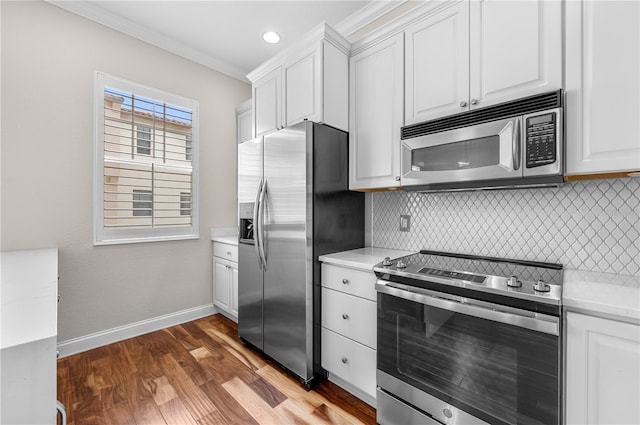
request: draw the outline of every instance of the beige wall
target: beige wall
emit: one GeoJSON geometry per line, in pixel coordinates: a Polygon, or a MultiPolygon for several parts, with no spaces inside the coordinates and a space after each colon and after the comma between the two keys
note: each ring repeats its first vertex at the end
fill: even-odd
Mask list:
{"type": "Polygon", "coordinates": [[[1,249],[6,250],[59,247],[59,287],[62,298],[59,307],[58,342],[211,303],[211,254],[210,227],[236,226],[236,139],[235,106],[251,97],[249,85],[43,2],[23,2],[1,1],[1,26],[1,208],[1,249]],[[94,70],[100,71],[200,101],[200,240],[93,247],[92,243],[93,113],[94,70]]]}

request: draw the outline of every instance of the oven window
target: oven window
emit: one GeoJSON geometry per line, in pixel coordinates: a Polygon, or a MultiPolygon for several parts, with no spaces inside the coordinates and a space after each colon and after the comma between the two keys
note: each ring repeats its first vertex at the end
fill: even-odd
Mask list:
{"type": "Polygon", "coordinates": [[[500,135],[493,135],[493,136],[471,139],[463,141],[434,146],[415,149],[411,150],[411,163],[413,171],[446,171],[478,168],[498,165],[500,161],[500,135]]]}
{"type": "Polygon", "coordinates": [[[388,295],[378,294],[378,368],[399,379],[490,423],[529,424],[557,424],[559,415],[559,337],[428,306],[388,295]]]}

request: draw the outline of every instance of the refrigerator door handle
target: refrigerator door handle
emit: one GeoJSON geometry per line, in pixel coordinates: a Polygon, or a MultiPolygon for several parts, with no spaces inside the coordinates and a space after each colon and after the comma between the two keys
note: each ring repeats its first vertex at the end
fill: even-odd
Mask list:
{"type": "Polygon", "coordinates": [[[262,186],[262,190],[260,194],[258,210],[258,227],[257,229],[259,242],[259,251],[262,261],[263,266],[263,270],[266,271],[267,267],[267,260],[265,251],[264,240],[264,206],[267,194],[267,180],[265,179],[262,186]]]}
{"type": "Polygon", "coordinates": [[[258,265],[261,270],[263,269],[262,258],[260,252],[260,235],[258,221],[259,211],[260,197],[262,190],[263,184],[263,180],[261,179],[256,193],[256,197],[254,205],[253,215],[254,231],[254,245],[258,262],[258,265]]]}

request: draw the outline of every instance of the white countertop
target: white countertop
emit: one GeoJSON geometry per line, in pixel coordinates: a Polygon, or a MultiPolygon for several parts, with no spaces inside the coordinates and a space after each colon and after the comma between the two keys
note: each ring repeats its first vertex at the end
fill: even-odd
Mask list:
{"type": "Polygon", "coordinates": [[[38,249],[19,251],[2,251],[0,259],[0,293],[1,313],[0,348],[6,348],[47,338],[57,336],[57,291],[58,269],[58,249],[38,249]]]}
{"type": "Polygon", "coordinates": [[[563,305],[569,310],[576,310],[596,314],[603,314],[609,316],[614,316],[640,323],[640,276],[630,276],[584,271],[572,269],[567,269],[564,273],[563,296],[563,305]]]}
{"type": "Polygon", "coordinates": [[[219,242],[236,246],[238,245],[238,237],[237,235],[235,236],[220,236],[212,237],[212,241],[215,242],[219,242]]]}
{"type": "Polygon", "coordinates": [[[238,245],[238,227],[227,227],[225,228],[211,228],[211,240],[214,242],[219,242],[228,244],[236,246],[238,245]]]}
{"type": "Polygon", "coordinates": [[[383,248],[367,247],[358,249],[319,256],[319,261],[330,264],[364,270],[371,271],[376,264],[382,261],[386,256],[392,259],[412,254],[415,252],[383,248]]]}

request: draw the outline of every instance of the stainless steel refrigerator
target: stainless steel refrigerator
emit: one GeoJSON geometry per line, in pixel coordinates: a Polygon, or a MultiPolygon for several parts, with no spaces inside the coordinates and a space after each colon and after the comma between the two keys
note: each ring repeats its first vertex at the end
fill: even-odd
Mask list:
{"type": "Polygon", "coordinates": [[[306,121],[262,137],[238,145],[238,188],[240,227],[238,285],[238,331],[241,338],[259,349],[298,377],[309,387],[327,375],[320,365],[320,255],[363,247],[364,243],[364,193],[348,192],[348,133],[320,124],[306,121]]]}

